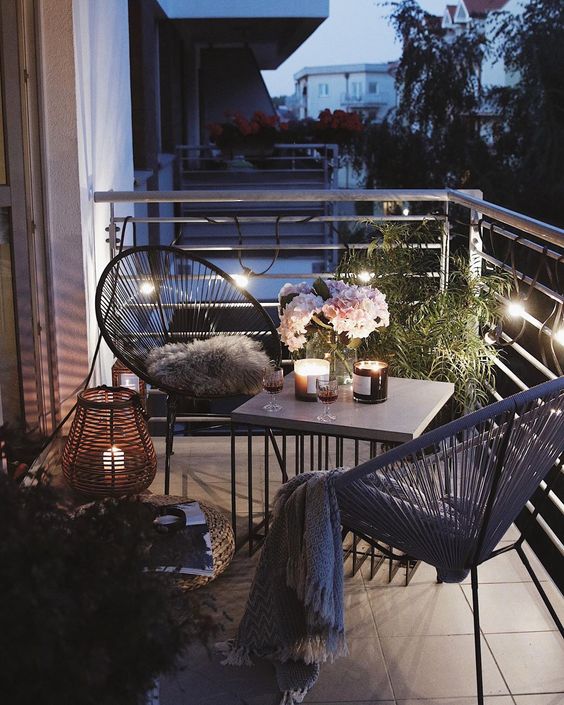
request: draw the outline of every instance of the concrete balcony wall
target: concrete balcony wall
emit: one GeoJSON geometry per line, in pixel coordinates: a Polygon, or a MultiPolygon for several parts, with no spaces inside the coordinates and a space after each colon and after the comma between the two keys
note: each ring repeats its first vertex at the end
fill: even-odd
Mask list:
{"type": "MultiPolygon", "coordinates": [[[[81,0],[46,0],[38,5],[39,60],[40,70],[39,83],[42,101],[41,126],[44,157],[43,178],[44,182],[46,233],[49,263],[49,282],[53,303],[54,349],[57,371],[58,396],[62,401],[62,414],[74,401],[76,388],[85,378],[97,339],[98,331],[93,304],[97,279],[109,257],[106,229],[109,217],[109,206],[94,204],[92,196],[96,189],[120,188],[129,189],[133,187],[127,0],[108,0],[102,4],[81,0]]],[[[99,360],[99,369],[109,370],[107,351],[99,360]]],[[[118,208],[121,216],[132,212],[132,206],[118,208]]]]}
{"type": "MultiPolygon", "coordinates": [[[[102,4],[81,0],[74,0],[73,5],[76,72],[76,94],[78,133],[78,158],[81,201],[80,208],[82,228],[85,292],[88,303],[93,301],[98,279],[109,258],[108,235],[106,231],[108,210],[92,204],[92,192],[100,188],[132,188],[134,182],[133,171],[132,124],[130,94],[130,74],[128,28],[128,0],[109,0],[102,4]]],[[[92,355],[98,336],[98,327],[92,306],[88,306],[87,322],[89,355],[92,355]]],[[[110,381],[107,376],[113,357],[105,350],[99,358],[98,377],[103,382],[110,381]]],[[[132,207],[120,210],[120,215],[132,214],[132,207]]]]}

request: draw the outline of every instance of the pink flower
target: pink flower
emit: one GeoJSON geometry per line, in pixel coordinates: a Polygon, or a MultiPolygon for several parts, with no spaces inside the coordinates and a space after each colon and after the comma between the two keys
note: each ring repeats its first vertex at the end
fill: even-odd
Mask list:
{"type": "Polygon", "coordinates": [[[389,326],[389,314],[384,295],[378,290],[372,287],[353,285],[347,285],[342,282],[333,282],[329,289],[333,296],[325,302],[322,312],[338,334],[344,333],[350,338],[366,338],[379,327],[389,326]]]}
{"type": "Polygon", "coordinates": [[[306,327],[311,321],[313,315],[321,312],[323,305],[323,299],[311,293],[300,293],[287,304],[282,313],[280,320],[280,325],[278,329],[282,342],[288,346],[290,353],[298,350],[306,344],[306,327]]]}

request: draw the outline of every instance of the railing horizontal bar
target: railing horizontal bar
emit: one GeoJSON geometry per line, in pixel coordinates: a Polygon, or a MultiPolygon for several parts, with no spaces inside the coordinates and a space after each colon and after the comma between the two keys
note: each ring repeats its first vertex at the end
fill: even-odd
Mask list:
{"type": "MultiPolygon", "coordinates": [[[[338,145],[331,143],[276,143],[272,146],[277,149],[287,149],[289,150],[294,149],[322,149],[330,151],[335,151],[338,145]]],[[[208,150],[208,151],[215,150],[220,150],[220,148],[214,145],[177,145],[175,149],[179,152],[183,150],[187,151],[208,150]]]]}
{"type": "MultiPolygon", "coordinates": [[[[294,252],[302,253],[305,251],[328,251],[359,250],[367,250],[370,244],[356,244],[348,246],[344,244],[325,245],[323,244],[310,244],[304,243],[300,245],[296,244],[276,244],[238,245],[193,245],[189,243],[175,245],[180,249],[189,251],[222,252],[236,252],[241,251],[252,252],[280,250],[286,252],[294,252]]],[[[441,249],[440,243],[422,243],[409,245],[406,249],[441,249]]]]}
{"type": "Polygon", "coordinates": [[[560,303],[564,303],[564,296],[546,286],[530,277],[517,270],[514,271],[511,266],[488,254],[481,251],[475,253],[486,261],[498,267],[511,274],[513,274],[519,279],[525,283],[533,287],[550,298],[560,303]]]}
{"type": "Polygon", "coordinates": [[[528,385],[524,382],[514,373],[498,358],[493,358],[494,364],[522,390],[526,390],[529,389],[528,385]]]}
{"type": "MultiPolygon", "coordinates": [[[[436,215],[406,216],[402,215],[380,216],[362,216],[354,215],[332,216],[318,215],[310,217],[304,216],[287,216],[281,215],[279,219],[281,225],[296,223],[300,224],[321,223],[359,222],[369,225],[375,222],[403,222],[446,221],[446,215],[436,215]]],[[[234,225],[234,219],[230,216],[210,216],[214,223],[204,217],[198,216],[134,217],[128,218],[128,222],[137,223],[180,223],[203,224],[223,224],[234,225]]],[[[240,216],[237,220],[243,224],[268,224],[277,222],[278,216],[240,216]]],[[[115,217],[115,223],[124,223],[125,217],[115,217]]]]}
{"type": "MultiPolygon", "coordinates": [[[[264,181],[273,180],[269,178],[274,174],[286,174],[290,173],[295,175],[304,174],[318,174],[323,173],[323,169],[319,167],[317,168],[303,168],[283,169],[285,168],[268,169],[265,173],[264,181]]],[[[183,172],[182,178],[186,180],[197,182],[197,176],[202,176],[213,175],[216,177],[224,175],[228,175],[233,172],[226,170],[226,171],[214,169],[199,169],[195,170],[188,170],[183,172]],[[188,174],[192,176],[192,179],[187,179],[188,174]]],[[[248,167],[243,172],[248,173],[248,167]]]]}
{"type": "Polygon", "coordinates": [[[497,401],[501,401],[503,398],[491,384],[487,383],[485,385],[489,392],[497,401]]]}
{"type": "Polygon", "coordinates": [[[316,202],[320,203],[335,202],[376,201],[374,202],[391,201],[399,202],[408,201],[436,201],[447,202],[448,194],[446,190],[393,189],[389,190],[369,189],[259,190],[252,191],[247,190],[139,191],[95,191],[94,202],[101,203],[216,203],[299,202],[316,202]]]}
{"type": "MultiPolygon", "coordinates": [[[[530,353],[516,342],[511,342],[511,347],[520,355],[549,379],[556,379],[558,376],[548,368],[540,361],[538,360],[530,353]]],[[[505,333],[502,333],[501,337],[504,341],[509,343],[513,339],[505,333]]]]}
{"type": "Polygon", "coordinates": [[[448,190],[448,201],[474,209],[480,213],[501,221],[505,224],[519,228],[530,234],[552,243],[558,246],[564,246],[564,230],[554,226],[549,225],[531,217],[523,215],[511,210],[483,200],[456,190],[448,190]]]}
{"type": "MultiPolygon", "coordinates": [[[[294,279],[298,278],[303,279],[310,279],[314,280],[320,277],[324,279],[330,279],[334,278],[334,272],[309,272],[303,273],[288,272],[284,273],[251,274],[252,279],[272,279],[276,280],[285,279],[294,279]]],[[[440,278],[440,272],[429,272],[409,275],[413,278],[422,278],[420,277],[436,278],[440,278]]]]}
{"type": "Polygon", "coordinates": [[[493,225],[493,232],[508,239],[515,241],[518,241],[518,244],[545,255],[551,259],[560,260],[562,259],[564,255],[553,250],[546,248],[539,244],[530,240],[529,240],[490,223],[483,223],[482,226],[490,231],[493,225]]]}
{"type": "MultiPolygon", "coordinates": [[[[564,555],[564,545],[560,539],[542,517],[540,514],[536,516],[536,520],[543,530],[546,535],[551,541],[563,557],[564,555]]],[[[533,508],[529,501],[526,506],[530,507],[531,511],[534,511],[534,506],[533,508]]]]}

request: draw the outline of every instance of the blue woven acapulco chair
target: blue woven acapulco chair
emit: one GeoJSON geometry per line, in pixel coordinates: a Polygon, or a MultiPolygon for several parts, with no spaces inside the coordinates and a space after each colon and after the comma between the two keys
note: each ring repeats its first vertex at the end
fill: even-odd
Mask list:
{"type": "MultiPolygon", "coordinates": [[[[483,691],[478,597],[478,566],[502,552],[515,548],[527,566],[520,540],[508,548],[495,551],[495,547],[564,450],[564,376],[491,405],[439,428],[336,477],[335,484],[343,526],[382,549],[391,545],[416,560],[421,560],[436,567],[438,580],[446,582],[461,582],[470,571],[472,588],[478,703],[483,705],[483,691]]],[[[539,582],[534,580],[560,631],[564,635],[563,627],[539,582]]]]}

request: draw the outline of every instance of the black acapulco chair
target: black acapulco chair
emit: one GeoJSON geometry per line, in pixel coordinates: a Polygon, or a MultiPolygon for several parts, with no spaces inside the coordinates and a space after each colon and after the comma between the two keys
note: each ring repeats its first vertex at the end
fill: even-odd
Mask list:
{"type": "MultiPolygon", "coordinates": [[[[182,249],[171,246],[148,246],[132,247],[117,255],[106,267],[99,280],[96,293],[96,316],[103,338],[117,358],[144,381],[167,393],[167,420],[165,474],[165,494],[169,493],[171,456],[178,397],[196,398],[185,390],[164,385],[149,374],[146,361],[149,352],[168,343],[184,342],[207,339],[215,335],[244,335],[260,342],[270,359],[279,364],[281,356],[280,340],[272,319],[256,299],[237,285],[229,275],[211,263],[182,249]]],[[[207,396],[197,398],[209,400],[227,397],[207,396]]]]}
{"type": "Polygon", "coordinates": [[[336,477],[334,481],[343,525],[386,553],[390,545],[406,554],[406,559],[422,560],[436,567],[438,581],[459,582],[471,572],[478,703],[483,705],[483,691],[478,594],[478,565],[504,552],[515,548],[523,560],[563,636],[563,626],[532,570],[522,548],[523,537],[510,546],[496,550],[497,544],[564,451],[564,376],[491,405],[432,431],[336,477]]]}

